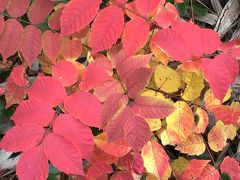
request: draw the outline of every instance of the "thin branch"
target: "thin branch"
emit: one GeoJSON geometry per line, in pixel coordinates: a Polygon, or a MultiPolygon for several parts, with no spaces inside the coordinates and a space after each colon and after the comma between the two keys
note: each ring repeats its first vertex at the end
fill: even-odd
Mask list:
{"type": "Polygon", "coordinates": [[[161,29],[163,29],[155,22],[140,14],[139,13],[132,10],[126,7],[124,7],[126,6],[122,4],[118,2],[117,2],[114,0],[109,0],[109,2],[111,2],[119,7],[128,11],[144,19],[156,27],[156,28],[161,29]]]}
{"type": "Polygon", "coordinates": [[[193,8],[193,4],[192,0],[190,0],[190,5],[191,3],[190,7],[191,5],[191,11],[193,24],[195,21],[193,8]]]}

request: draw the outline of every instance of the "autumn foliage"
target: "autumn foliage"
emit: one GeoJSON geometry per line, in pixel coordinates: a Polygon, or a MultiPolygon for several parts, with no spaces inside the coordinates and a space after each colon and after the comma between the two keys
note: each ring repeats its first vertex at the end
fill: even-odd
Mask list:
{"type": "Polygon", "coordinates": [[[0,142],[0,147],[6,151],[22,153],[15,170],[19,180],[45,180],[48,176],[50,163],[60,171],[79,179],[130,179],[137,179],[143,176],[149,179],[167,179],[171,177],[178,179],[219,179],[222,172],[235,180],[240,179],[240,167],[236,159],[230,156],[222,157],[219,163],[214,162],[219,154],[224,151],[236,137],[239,126],[240,108],[239,102],[231,100],[232,91],[230,85],[234,84],[239,73],[239,61],[240,52],[238,41],[222,42],[217,32],[180,19],[178,12],[174,5],[163,0],[110,0],[106,3],[99,0],[71,0],[64,3],[48,0],[21,0],[1,0],[0,11],[8,16],[0,16],[0,52],[2,56],[2,62],[11,62],[11,57],[16,54],[22,61],[14,65],[5,87],[0,88],[0,95],[4,95],[6,100],[6,108],[17,107],[11,118],[15,124],[4,136],[0,142]],[[21,20],[21,16],[28,17],[28,23],[21,20]],[[81,64],[79,58],[87,60],[81,64]],[[33,68],[40,63],[40,69],[33,68]]]}

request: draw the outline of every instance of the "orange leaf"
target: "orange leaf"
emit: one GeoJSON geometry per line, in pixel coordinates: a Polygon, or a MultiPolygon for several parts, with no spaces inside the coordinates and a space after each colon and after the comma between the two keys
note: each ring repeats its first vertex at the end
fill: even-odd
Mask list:
{"type": "Polygon", "coordinates": [[[120,157],[124,156],[130,152],[131,148],[128,144],[126,140],[127,139],[120,139],[116,141],[112,142],[108,142],[107,138],[107,134],[106,133],[102,133],[96,136],[95,137],[94,141],[98,148],[102,149],[105,152],[116,157],[120,157]]]}

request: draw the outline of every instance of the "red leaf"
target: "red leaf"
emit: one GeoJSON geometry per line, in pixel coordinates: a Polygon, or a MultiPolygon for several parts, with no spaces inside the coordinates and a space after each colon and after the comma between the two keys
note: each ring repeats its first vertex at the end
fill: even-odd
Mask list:
{"type": "Polygon", "coordinates": [[[19,179],[31,179],[46,180],[48,176],[48,160],[46,156],[44,151],[43,146],[39,145],[41,146],[34,147],[23,153],[22,153],[17,165],[16,172],[17,175],[19,179]]]}
{"type": "Polygon", "coordinates": [[[126,81],[126,86],[128,94],[128,96],[132,98],[136,98],[138,95],[144,88],[148,84],[152,74],[153,70],[152,68],[142,67],[140,67],[132,73],[126,81]]]}
{"type": "Polygon", "coordinates": [[[222,173],[224,173],[228,174],[231,179],[232,180],[239,180],[240,178],[240,167],[238,161],[234,158],[230,158],[228,155],[227,158],[226,156],[220,166],[220,169],[222,173]]]}
{"type": "Polygon", "coordinates": [[[50,14],[53,9],[54,5],[54,3],[53,1],[45,0],[35,0],[31,5],[28,12],[28,17],[31,23],[34,24],[39,24],[43,22],[46,17],[50,14]]]}
{"type": "Polygon", "coordinates": [[[5,150],[8,151],[14,152],[25,151],[37,145],[42,139],[44,134],[44,130],[40,125],[29,123],[24,123],[26,124],[17,125],[12,128],[7,132],[3,138],[0,143],[0,147],[5,150]]]}
{"type": "Polygon", "coordinates": [[[61,136],[53,133],[50,133],[46,138],[44,142],[44,149],[47,156],[53,165],[61,171],[63,171],[67,174],[71,174],[84,175],[82,164],[82,158],[73,144],[71,144],[68,140],[61,136]]]}
{"type": "Polygon", "coordinates": [[[152,57],[152,54],[146,54],[148,55],[143,55],[133,56],[126,59],[119,58],[121,59],[116,59],[117,66],[116,67],[118,73],[121,79],[126,83],[131,74],[139,68],[141,67],[145,67],[147,66],[149,62],[152,57]]]}
{"type": "Polygon", "coordinates": [[[23,87],[28,85],[28,80],[27,82],[25,71],[25,67],[23,65],[19,65],[15,67],[14,67],[11,73],[11,77],[15,84],[16,82],[16,85],[20,86],[24,86],[23,87]]]}
{"type": "Polygon", "coordinates": [[[168,2],[167,2],[165,6],[166,7],[162,9],[155,18],[154,20],[158,23],[158,25],[162,27],[162,28],[166,28],[172,25],[173,23],[174,22],[179,19],[179,15],[177,10],[175,6],[172,4],[168,2]]]}
{"type": "Polygon", "coordinates": [[[23,29],[22,25],[16,20],[14,19],[8,19],[5,23],[2,33],[0,37],[0,51],[3,57],[3,60],[5,60],[10,56],[14,55],[16,53],[19,48],[20,43],[23,29]]]}
{"type": "Polygon", "coordinates": [[[217,33],[217,32],[214,31],[210,29],[204,28],[203,29],[198,26],[199,25],[194,25],[193,23],[189,22],[183,22],[177,21],[173,26],[174,31],[175,31],[182,35],[186,42],[190,51],[191,56],[196,57],[201,56],[204,54],[202,53],[209,54],[210,54],[217,50],[220,46],[220,39],[217,33]],[[208,40],[211,39],[211,41],[208,40]]]}
{"type": "Polygon", "coordinates": [[[90,39],[90,43],[92,50],[92,54],[94,54],[100,51],[111,48],[113,44],[115,44],[122,32],[124,25],[124,16],[122,10],[119,8],[110,6],[110,7],[105,8],[99,12],[97,16],[92,25],[92,26],[89,37],[90,39]]]}
{"type": "Polygon", "coordinates": [[[61,45],[59,33],[53,33],[52,31],[48,30],[44,32],[42,38],[42,42],[43,50],[48,57],[54,64],[55,62],[57,57],[60,50],[61,45]]]}
{"type": "Polygon", "coordinates": [[[155,45],[163,50],[166,54],[170,56],[174,59],[179,61],[183,61],[187,59],[190,59],[190,54],[188,46],[186,41],[179,33],[172,29],[163,29],[165,30],[160,30],[155,34],[154,35],[151,42],[155,45]]]}
{"type": "Polygon", "coordinates": [[[135,3],[135,5],[138,11],[139,12],[144,15],[145,15],[151,12],[156,9],[158,5],[160,2],[160,0],[136,0],[135,3]]]}
{"type": "Polygon", "coordinates": [[[150,27],[147,21],[144,19],[140,17],[132,20],[127,23],[123,31],[122,40],[123,46],[126,56],[130,56],[134,54],[140,49],[143,47],[148,38],[149,33],[150,31],[150,27]]]}
{"type": "Polygon", "coordinates": [[[65,99],[66,94],[65,90],[61,83],[51,77],[45,76],[41,77],[41,76],[37,78],[29,89],[28,91],[28,95],[30,99],[34,99],[36,98],[44,100],[49,102],[52,106],[56,106],[63,102],[64,97],[65,99]]]}
{"type": "Polygon", "coordinates": [[[1,36],[4,26],[5,22],[3,16],[1,16],[0,19],[0,34],[1,36]]]}
{"type": "Polygon", "coordinates": [[[34,123],[38,124],[42,126],[47,126],[51,122],[53,118],[55,113],[53,109],[50,104],[46,101],[38,99],[31,99],[23,101],[20,105],[19,105],[14,113],[11,118],[17,126],[25,123],[34,123]]]}
{"type": "Polygon", "coordinates": [[[140,175],[143,173],[144,169],[143,160],[141,156],[141,154],[137,153],[135,153],[132,165],[132,168],[134,172],[140,175]]]}
{"type": "Polygon", "coordinates": [[[214,167],[209,164],[207,164],[207,165],[203,170],[202,175],[201,173],[200,177],[196,178],[196,180],[208,179],[211,180],[209,179],[213,180],[211,179],[216,180],[214,179],[219,180],[220,178],[220,176],[218,170],[214,168],[214,167]]]}
{"type": "Polygon", "coordinates": [[[132,175],[129,174],[125,172],[121,172],[121,170],[119,173],[119,171],[115,173],[114,173],[112,177],[111,176],[111,180],[133,180],[133,179],[132,175]]]}
{"type": "Polygon", "coordinates": [[[112,95],[116,93],[123,93],[123,90],[120,83],[116,80],[112,78],[112,80],[106,81],[102,83],[94,89],[94,93],[93,94],[102,102],[106,101],[106,99],[107,99],[112,95]]]}
{"type": "Polygon", "coordinates": [[[41,32],[39,29],[32,25],[29,25],[24,28],[23,35],[21,41],[21,43],[19,49],[22,54],[24,58],[27,62],[27,63],[31,68],[32,63],[36,60],[38,56],[41,52],[42,48],[42,41],[41,32]]]}
{"type": "Polygon", "coordinates": [[[76,67],[72,62],[64,60],[62,60],[52,67],[52,77],[59,81],[64,86],[70,86],[74,84],[78,81],[78,72],[76,67]]]}
{"type": "Polygon", "coordinates": [[[230,85],[230,83],[234,82],[239,72],[239,67],[237,62],[235,58],[230,55],[224,54],[220,54],[222,55],[218,55],[213,59],[204,59],[203,63],[202,64],[202,69],[204,73],[204,75],[210,86],[213,92],[215,97],[222,101],[230,85]]]}
{"type": "Polygon", "coordinates": [[[134,112],[146,118],[152,118],[152,119],[156,118],[160,118],[162,119],[169,115],[173,112],[175,111],[175,107],[170,103],[156,97],[146,96],[140,96],[142,97],[138,97],[134,102],[132,107],[134,112]]]}
{"type": "Polygon", "coordinates": [[[67,112],[68,112],[78,119],[84,124],[90,126],[97,127],[101,127],[100,118],[100,112],[101,106],[100,101],[99,101],[91,94],[87,92],[76,92],[70,96],[66,97],[64,101],[64,106],[67,112]]]}
{"type": "Polygon", "coordinates": [[[124,136],[124,127],[125,121],[133,116],[133,114],[131,108],[129,106],[123,107],[125,108],[120,109],[120,112],[118,112],[117,116],[115,116],[113,120],[108,123],[106,131],[107,133],[107,138],[109,142],[117,141],[118,140],[123,138],[124,136]]]}
{"type": "Polygon", "coordinates": [[[174,23],[171,29],[166,29],[158,31],[154,36],[152,40],[153,44],[159,47],[163,50],[170,56],[174,59],[180,61],[185,61],[191,59],[191,57],[201,57],[204,53],[208,54],[212,53],[218,49],[220,45],[220,39],[218,35],[215,31],[208,29],[202,29],[198,26],[193,24],[190,22],[179,22],[181,21],[174,23]],[[211,39],[211,42],[209,42],[209,39],[211,39]]]}
{"type": "Polygon", "coordinates": [[[30,4],[30,0],[20,0],[22,1],[16,0],[11,0],[9,4],[8,5],[7,10],[10,15],[14,17],[18,17],[22,16],[27,12],[29,4],[30,4]]]}
{"type": "Polygon", "coordinates": [[[140,149],[147,143],[151,136],[150,129],[148,123],[142,117],[138,116],[132,116],[132,117],[126,120],[124,127],[124,133],[127,140],[130,146],[131,145],[133,148],[134,149],[140,149]]]}
{"type": "Polygon", "coordinates": [[[79,88],[83,91],[88,91],[96,87],[102,83],[104,82],[112,79],[111,77],[103,68],[97,67],[92,64],[90,64],[84,71],[83,73],[82,80],[80,83],[79,88]]]}
{"type": "Polygon", "coordinates": [[[122,93],[115,94],[111,95],[104,103],[101,110],[101,125],[104,126],[107,122],[111,121],[121,108],[122,108],[127,105],[128,101],[128,97],[122,93]]]}
{"type": "Polygon", "coordinates": [[[0,96],[1,96],[5,93],[5,89],[1,87],[0,88],[0,96]]]}
{"type": "Polygon", "coordinates": [[[101,0],[73,0],[69,2],[68,2],[63,11],[62,10],[61,23],[61,35],[65,35],[75,33],[73,32],[78,32],[82,29],[84,28],[93,20],[97,13],[99,8],[99,4],[101,3],[101,0]]]}
{"type": "Polygon", "coordinates": [[[62,114],[57,117],[54,123],[53,128],[53,132],[64,137],[76,147],[80,154],[84,159],[91,159],[92,155],[93,147],[94,144],[93,137],[91,129],[87,126],[83,125],[80,121],[76,119],[69,114],[62,114]]]}
{"type": "Polygon", "coordinates": [[[53,30],[60,30],[60,18],[62,14],[62,9],[63,11],[64,7],[65,6],[60,7],[56,9],[54,7],[55,11],[53,13],[52,12],[48,18],[48,24],[49,28],[51,28],[53,30]]]}
{"type": "Polygon", "coordinates": [[[112,75],[113,71],[112,73],[113,66],[111,61],[107,59],[104,55],[100,54],[97,54],[99,55],[95,55],[97,56],[93,63],[91,63],[91,66],[93,66],[104,69],[107,73],[108,72],[109,75],[112,75]]]}
{"type": "Polygon", "coordinates": [[[97,178],[105,174],[111,173],[113,172],[112,167],[110,164],[98,163],[91,165],[88,170],[87,173],[87,179],[96,178],[97,178]]]}
{"type": "Polygon", "coordinates": [[[6,8],[8,5],[10,0],[1,0],[0,3],[0,12],[3,12],[6,8]]]}

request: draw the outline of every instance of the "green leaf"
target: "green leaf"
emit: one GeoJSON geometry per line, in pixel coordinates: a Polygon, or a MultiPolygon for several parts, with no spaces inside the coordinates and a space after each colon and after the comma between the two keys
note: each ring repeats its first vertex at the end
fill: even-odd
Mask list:
{"type": "Polygon", "coordinates": [[[176,7],[178,11],[180,16],[184,16],[185,12],[185,3],[180,3],[176,4],[176,7]]]}
{"type": "Polygon", "coordinates": [[[51,174],[55,175],[60,174],[59,170],[56,168],[50,163],[49,164],[49,174],[51,174]]]}
{"type": "Polygon", "coordinates": [[[50,180],[57,180],[57,179],[54,174],[49,174],[47,179],[50,180]]]}
{"type": "Polygon", "coordinates": [[[200,3],[196,1],[197,2],[193,2],[193,8],[195,15],[199,16],[203,16],[207,14],[208,13],[208,9],[200,3]]]}
{"type": "Polygon", "coordinates": [[[221,179],[224,180],[231,180],[231,179],[227,174],[223,173],[221,173],[221,179]]]}

